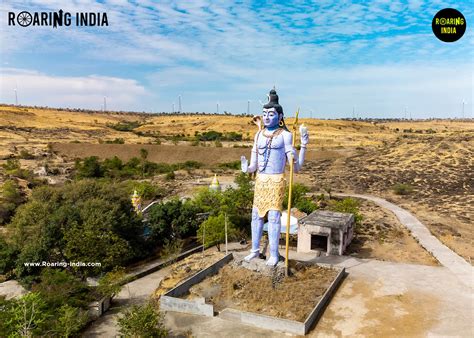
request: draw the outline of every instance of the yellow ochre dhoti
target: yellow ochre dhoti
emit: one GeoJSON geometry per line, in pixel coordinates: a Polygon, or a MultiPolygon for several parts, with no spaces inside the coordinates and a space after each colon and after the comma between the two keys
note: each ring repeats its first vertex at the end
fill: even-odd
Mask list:
{"type": "Polygon", "coordinates": [[[254,196],[253,207],[257,209],[259,217],[264,217],[269,210],[277,210],[282,211],[282,205],[284,198],[286,182],[283,174],[267,174],[257,173],[256,178],[254,196]]]}

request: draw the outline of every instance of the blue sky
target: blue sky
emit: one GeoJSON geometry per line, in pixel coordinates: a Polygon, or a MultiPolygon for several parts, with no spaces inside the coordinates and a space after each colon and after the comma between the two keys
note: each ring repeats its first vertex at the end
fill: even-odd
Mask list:
{"type": "Polygon", "coordinates": [[[154,112],[170,111],[174,101],[176,110],[180,94],[184,111],[215,112],[218,101],[220,110],[238,113],[246,112],[249,99],[252,113],[259,113],[268,91],[275,85],[286,115],[292,116],[297,107],[301,107],[302,115],[323,118],[351,117],[354,110],[358,117],[403,117],[406,111],[414,117],[459,117],[465,101],[465,116],[472,117],[473,79],[473,5],[468,1],[276,1],[120,1],[57,1],[3,1],[0,6],[0,68],[1,72],[0,103],[14,103],[16,87],[20,104],[91,108],[100,109],[105,95],[108,109],[154,112]],[[23,27],[7,25],[8,12],[35,11],[56,11],[60,9],[69,12],[107,12],[109,27],[23,27]],[[431,22],[437,11],[447,7],[456,8],[464,14],[468,28],[463,38],[453,43],[440,42],[432,33],[431,22]]]}

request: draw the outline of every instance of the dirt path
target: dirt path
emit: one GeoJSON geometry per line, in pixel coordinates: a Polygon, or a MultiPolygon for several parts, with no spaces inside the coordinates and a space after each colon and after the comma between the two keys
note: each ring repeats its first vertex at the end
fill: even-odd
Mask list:
{"type": "Polygon", "coordinates": [[[427,227],[408,211],[400,207],[381,198],[369,195],[353,194],[341,194],[336,195],[343,196],[350,196],[369,200],[391,211],[396,215],[400,222],[410,230],[412,234],[426,250],[432,254],[440,263],[451,271],[462,283],[471,288],[473,288],[473,283],[474,271],[471,265],[450,249],[444,245],[434,236],[430,232],[427,227]]]}

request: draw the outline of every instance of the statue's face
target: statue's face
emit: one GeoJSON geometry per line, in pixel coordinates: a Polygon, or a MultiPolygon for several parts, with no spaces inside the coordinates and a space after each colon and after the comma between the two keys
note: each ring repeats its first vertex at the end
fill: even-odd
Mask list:
{"type": "Polygon", "coordinates": [[[263,123],[265,127],[269,128],[273,128],[278,126],[279,124],[279,115],[275,108],[264,108],[263,111],[263,123]]]}

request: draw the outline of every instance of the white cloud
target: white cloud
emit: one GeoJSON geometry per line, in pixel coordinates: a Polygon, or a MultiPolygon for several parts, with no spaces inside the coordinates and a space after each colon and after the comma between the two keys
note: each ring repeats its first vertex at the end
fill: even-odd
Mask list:
{"type": "Polygon", "coordinates": [[[134,80],[114,77],[108,77],[93,75],[76,77],[56,76],[52,76],[35,71],[30,70],[6,68],[0,68],[2,75],[0,79],[0,101],[6,103],[15,103],[14,90],[17,87],[19,104],[60,107],[78,107],[85,108],[100,109],[104,96],[107,96],[107,108],[112,109],[123,110],[127,109],[134,110],[141,100],[149,96],[144,87],[139,84],[134,80]]]}
{"type": "MultiPolygon", "coordinates": [[[[35,83],[51,84],[66,92],[60,97],[53,92],[38,88],[27,93],[22,88],[30,86],[20,82],[20,97],[56,105],[62,102],[67,105],[100,104],[103,94],[94,95],[107,85],[118,89],[113,94],[118,108],[168,110],[178,94],[186,94],[188,108],[193,111],[214,110],[216,100],[233,112],[245,111],[247,99],[263,99],[268,89],[275,84],[282,90],[282,99],[290,108],[302,102],[327,115],[351,111],[354,104],[370,114],[381,116],[400,110],[400,106],[408,105],[419,114],[450,112],[455,110],[459,96],[472,97],[472,69],[469,65],[473,40],[470,32],[459,42],[450,45],[439,42],[430,31],[432,17],[440,5],[419,0],[405,1],[342,2],[318,1],[313,5],[301,1],[255,8],[258,4],[245,1],[238,4],[226,1],[141,1],[136,3],[114,0],[99,3],[92,1],[71,1],[65,7],[64,2],[57,1],[14,1],[0,4],[1,10],[30,8],[56,10],[61,7],[69,11],[107,11],[110,26],[102,29],[7,29],[0,31],[2,54],[9,56],[4,61],[19,69],[14,56],[46,58],[52,54],[68,70],[66,53],[80,55],[80,67],[91,69],[95,61],[108,65],[107,74],[127,74],[122,86],[106,77],[85,75],[77,77],[48,75],[39,73],[31,75],[35,83]],[[445,88],[439,79],[450,76],[459,80],[445,88]],[[136,78],[154,95],[148,96],[136,78]],[[85,85],[95,89],[94,93],[85,92],[85,85]],[[119,87],[128,91],[122,96],[119,87]],[[133,72],[133,68],[140,68],[139,74],[133,72]]],[[[11,88],[1,95],[2,101],[11,102],[11,88]]],[[[466,11],[465,16],[472,14],[472,10],[466,11]]],[[[20,81],[33,80],[29,77],[20,81]]]]}

